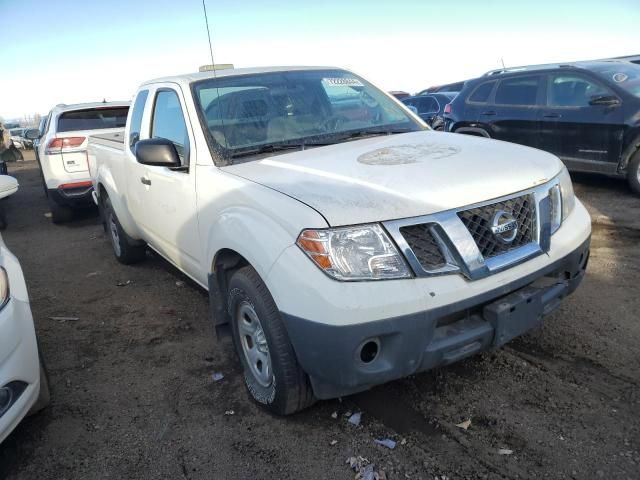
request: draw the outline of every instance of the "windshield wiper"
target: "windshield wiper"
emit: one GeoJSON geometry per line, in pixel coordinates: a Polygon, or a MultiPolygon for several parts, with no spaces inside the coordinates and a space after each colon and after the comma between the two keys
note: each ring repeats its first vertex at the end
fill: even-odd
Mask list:
{"type": "Polygon", "coordinates": [[[337,139],[329,141],[305,141],[288,143],[272,144],[267,144],[259,147],[232,153],[230,158],[237,158],[281,151],[286,150],[304,150],[309,147],[316,147],[334,145],[348,140],[372,136],[385,135],[390,135],[410,132],[414,130],[406,129],[380,129],[362,130],[351,132],[336,132],[337,139]]]}
{"type": "Polygon", "coordinates": [[[249,150],[242,151],[231,154],[231,158],[235,158],[274,152],[285,150],[304,150],[308,147],[325,146],[330,145],[333,143],[319,142],[297,142],[295,143],[271,144],[261,146],[261,147],[249,150]]]}
{"type": "Polygon", "coordinates": [[[381,135],[391,135],[396,134],[407,133],[413,131],[409,129],[404,128],[402,129],[374,129],[357,131],[350,134],[348,138],[354,138],[370,136],[381,135]]]}

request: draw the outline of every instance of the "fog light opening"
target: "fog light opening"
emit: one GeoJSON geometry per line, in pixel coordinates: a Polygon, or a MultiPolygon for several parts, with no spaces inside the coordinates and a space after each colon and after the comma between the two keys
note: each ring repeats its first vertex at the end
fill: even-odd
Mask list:
{"type": "Polygon", "coordinates": [[[10,406],[13,398],[12,390],[6,387],[2,387],[4,388],[0,388],[0,416],[10,406]]]}
{"type": "Polygon", "coordinates": [[[379,341],[376,339],[366,341],[361,347],[360,350],[360,360],[365,364],[369,364],[373,362],[377,357],[379,353],[380,348],[379,341]]]}

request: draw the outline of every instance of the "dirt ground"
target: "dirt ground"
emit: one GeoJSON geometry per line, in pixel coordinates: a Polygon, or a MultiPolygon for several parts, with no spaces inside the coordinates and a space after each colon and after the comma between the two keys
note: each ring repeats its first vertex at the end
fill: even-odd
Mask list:
{"type": "Polygon", "coordinates": [[[289,418],[270,417],[248,399],[229,340],[217,341],[207,318],[207,294],[152,253],[139,266],[127,267],[116,262],[94,211],[62,227],[51,223],[36,164],[28,161],[8,167],[20,182],[20,191],[6,202],[9,225],[2,237],[21,261],[30,293],[37,330],[49,371],[53,399],[49,409],[25,420],[0,447],[0,479],[354,479],[345,459],[361,455],[385,471],[388,479],[636,479],[640,478],[640,335],[638,281],[640,273],[640,199],[631,195],[624,182],[595,176],[574,176],[575,189],[594,217],[592,253],[587,277],[577,292],[546,320],[544,327],[494,352],[483,354],[449,367],[407,378],[355,396],[322,403],[289,418]],[[362,412],[362,424],[356,428],[346,421],[347,412],[362,412]],[[383,437],[399,443],[393,451],[373,442],[383,437]],[[455,425],[470,418],[468,431],[455,425]],[[212,381],[214,371],[224,374],[222,381],[212,381]],[[50,317],[78,317],[63,322],[50,317]],[[499,454],[499,449],[512,450],[512,454],[499,454]]]}

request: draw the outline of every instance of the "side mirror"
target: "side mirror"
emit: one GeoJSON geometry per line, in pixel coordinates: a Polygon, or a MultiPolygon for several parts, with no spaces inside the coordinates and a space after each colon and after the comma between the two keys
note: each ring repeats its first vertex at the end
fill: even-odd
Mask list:
{"type": "Polygon", "coordinates": [[[138,162],[145,165],[169,167],[169,168],[181,166],[179,155],[174,144],[169,140],[162,138],[152,138],[138,141],[135,146],[135,155],[138,162]]]}
{"type": "Polygon", "coordinates": [[[591,97],[589,104],[593,106],[618,106],[622,103],[618,98],[612,95],[603,95],[591,97]]]}
{"type": "Polygon", "coordinates": [[[41,137],[40,131],[37,129],[29,129],[24,133],[24,137],[30,140],[35,140],[41,137]]]}

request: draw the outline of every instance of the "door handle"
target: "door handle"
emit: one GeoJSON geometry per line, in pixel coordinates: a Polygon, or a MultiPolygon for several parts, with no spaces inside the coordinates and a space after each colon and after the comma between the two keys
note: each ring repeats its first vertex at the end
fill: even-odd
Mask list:
{"type": "Polygon", "coordinates": [[[545,118],[561,118],[562,115],[558,113],[549,113],[551,114],[546,114],[542,116],[545,118]]]}
{"type": "Polygon", "coordinates": [[[150,186],[151,184],[151,180],[145,177],[141,177],[140,179],[141,183],[150,186]]]}
{"type": "Polygon", "coordinates": [[[485,111],[480,113],[482,114],[480,115],[492,115],[490,116],[496,115],[496,112],[494,111],[485,111]]]}

